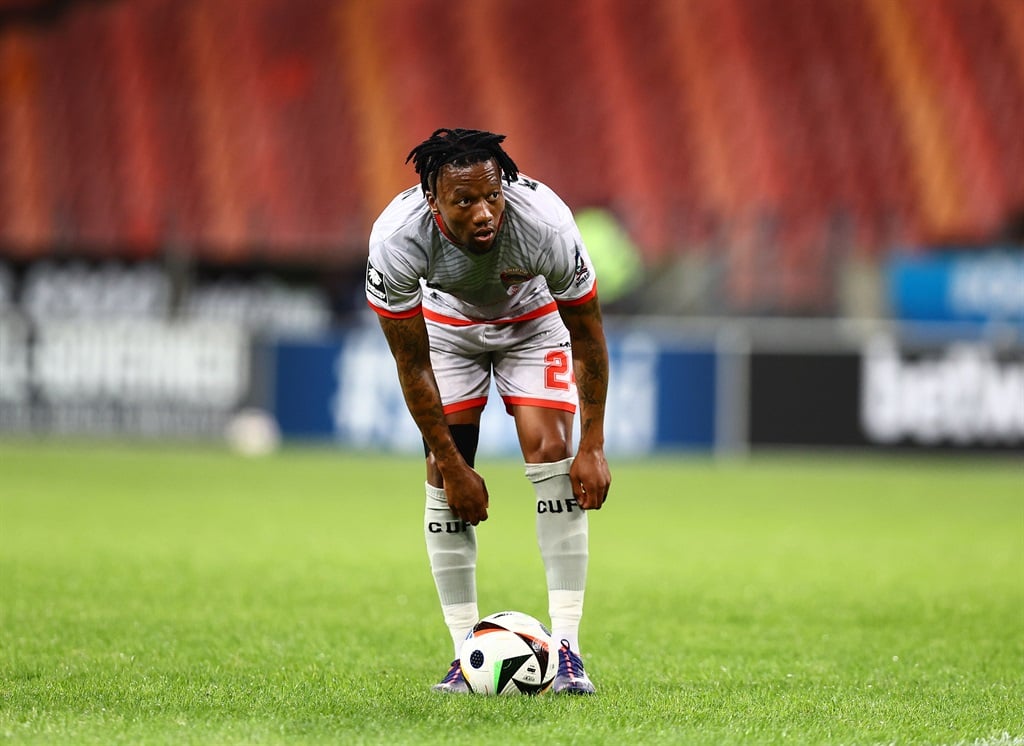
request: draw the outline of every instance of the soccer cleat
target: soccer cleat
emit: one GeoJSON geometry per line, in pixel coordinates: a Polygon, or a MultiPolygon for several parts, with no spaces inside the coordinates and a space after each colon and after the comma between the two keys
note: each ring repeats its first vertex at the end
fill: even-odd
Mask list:
{"type": "Polygon", "coordinates": [[[470,693],[469,685],[462,672],[460,660],[457,658],[452,663],[449,670],[441,682],[433,686],[431,690],[445,693],[455,694],[470,693]]]}
{"type": "Polygon", "coordinates": [[[556,694],[588,695],[596,693],[595,686],[586,674],[583,663],[579,655],[572,651],[567,640],[562,640],[558,653],[558,670],[552,684],[551,691],[556,694]]]}

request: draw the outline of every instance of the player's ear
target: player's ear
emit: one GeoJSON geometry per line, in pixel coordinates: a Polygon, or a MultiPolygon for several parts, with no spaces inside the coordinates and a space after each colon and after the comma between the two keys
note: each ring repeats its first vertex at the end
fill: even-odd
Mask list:
{"type": "Polygon", "coordinates": [[[437,206],[436,199],[431,191],[426,191],[425,196],[431,211],[434,215],[438,214],[439,210],[437,206]]]}

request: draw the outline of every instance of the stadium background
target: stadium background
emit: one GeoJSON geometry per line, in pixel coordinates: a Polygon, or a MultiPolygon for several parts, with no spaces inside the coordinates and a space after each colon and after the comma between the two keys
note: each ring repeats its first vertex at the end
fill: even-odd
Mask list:
{"type": "MultiPolygon", "coordinates": [[[[286,438],[392,450],[417,447],[379,330],[361,298],[369,224],[393,194],[415,182],[404,154],[439,125],[502,131],[521,170],[552,185],[577,212],[594,252],[607,308],[613,364],[608,451],[641,455],[663,449],[738,451],[765,446],[1023,450],[1024,446],[1024,4],[1015,0],[609,0],[436,2],[432,0],[65,1],[0,1],[0,433],[217,439],[240,412],[268,411],[286,438]]],[[[492,405],[483,442],[495,452],[514,452],[512,429],[492,405]]]]}

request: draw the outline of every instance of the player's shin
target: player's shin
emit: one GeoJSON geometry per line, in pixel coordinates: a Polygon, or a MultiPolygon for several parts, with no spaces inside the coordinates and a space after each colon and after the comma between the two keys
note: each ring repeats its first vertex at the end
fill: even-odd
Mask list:
{"type": "Polygon", "coordinates": [[[588,520],[586,512],[577,505],[573,496],[569,474],[572,457],[558,462],[526,465],[526,475],[534,485],[537,500],[536,530],[538,543],[546,571],[552,632],[555,641],[568,640],[573,650],[579,650],[578,639],[580,622],[582,615],[588,563],[588,520]]]}
{"type": "Polygon", "coordinates": [[[445,622],[451,635],[456,659],[458,658],[462,642],[478,619],[478,612],[475,576],[477,552],[475,528],[457,517],[448,507],[445,491],[427,484],[424,528],[427,551],[445,622]]]}

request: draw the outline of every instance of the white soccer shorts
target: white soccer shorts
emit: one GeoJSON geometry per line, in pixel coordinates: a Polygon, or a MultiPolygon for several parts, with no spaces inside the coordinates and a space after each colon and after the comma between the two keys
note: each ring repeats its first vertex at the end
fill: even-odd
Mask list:
{"type": "Polygon", "coordinates": [[[577,395],[572,365],[570,337],[557,311],[532,319],[502,324],[486,323],[458,326],[427,320],[432,364],[446,414],[482,406],[487,402],[492,372],[496,387],[507,409],[516,405],[527,405],[558,409],[576,413],[577,395]]]}

